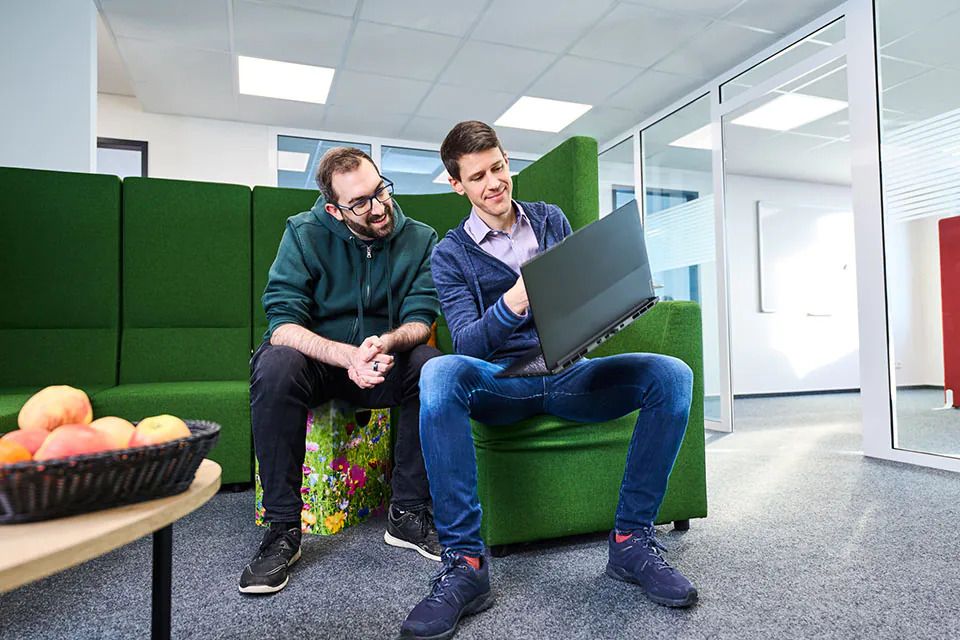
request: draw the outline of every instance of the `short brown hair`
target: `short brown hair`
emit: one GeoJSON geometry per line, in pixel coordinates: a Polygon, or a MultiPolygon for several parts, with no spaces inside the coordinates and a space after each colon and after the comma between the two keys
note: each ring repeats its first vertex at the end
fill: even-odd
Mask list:
{"type": "Polygon", "coordinates": [[[338,199],[332,185],[333,175],[352,172],[360,166],[361,160],[366,160],[376,167],[369,155],[360,149],[353,147],[340,146],[329,149],[324,155],[319,165],[316,176],[316,181],[323,196],[328,203],[335,203],[338,199]]]}
{"type": "Polygon", "coordinates": [[[465,155],[486,151],[497,147],[503,154],[503,148],[494,129],[485,123],[477,121],[465,121],[457,124],[446,136],[441,146],[440,152],[442,161],[449,175],[458,181],[461,179],[458,160],[465,155]]]}

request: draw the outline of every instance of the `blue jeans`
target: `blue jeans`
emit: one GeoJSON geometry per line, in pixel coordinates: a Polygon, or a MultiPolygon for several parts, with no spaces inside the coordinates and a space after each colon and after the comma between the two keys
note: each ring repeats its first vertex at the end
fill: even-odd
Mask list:
{"type": "Polygon", "coordinates": [[[506,365],[458,355],[443,355],[424,363],[420,379],[421,412],[420,417],[421,441],[434,507],[434,515],[441,545],[468,555],[483,554],[483,542],[480,535],[481,510],[477,494],[477,470],[470,418],[491,426],[508,425],[538,414],[548,414],[583,423],[606,422],[640,409],[628,451],[616,517],[616,529],[624,532],[652,524],[662,502],[670,475],[685,432],[691,403],[693,375],[691,369],[679,359],[656,354],[634,353],[582,360],[555,376],[498,379],[493,376],[506,365]]]}

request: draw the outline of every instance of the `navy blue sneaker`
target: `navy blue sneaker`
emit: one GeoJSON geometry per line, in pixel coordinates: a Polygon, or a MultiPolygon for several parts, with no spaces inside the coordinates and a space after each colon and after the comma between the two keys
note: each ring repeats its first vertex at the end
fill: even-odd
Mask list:
{"type": "Polygon", "coordinates": [[[490,588],[487,560],[481,555],[479,569],[475,569],[459,554],[448,549],[442,553],[443,566],[430,581],[431,593],[417,604],[402,624],[398,640],[447,640],[453,636],[462,617],[483,611],[493,605],[493,595],[490,588]]]}
{"type": "Polygon", "coordinates": [[[688,579],[664,560],[659,552],[667,550],[655,539],[654,530],[651,525],[648,529],[638,529],[631,532],[631,537],[621,542],[616,542],[616,531],[611,531],[609,538],[609,559],[606,570],[607,575],[615,579],[640,585],[651,600],[659,604],[671,607],[689,607],[698,601],[698,592],[688,579]]]}

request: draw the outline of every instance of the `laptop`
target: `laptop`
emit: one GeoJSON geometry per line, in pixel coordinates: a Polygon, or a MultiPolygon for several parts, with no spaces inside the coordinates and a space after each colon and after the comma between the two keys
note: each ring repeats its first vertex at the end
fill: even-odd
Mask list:
{"type": "Polygon", "coordinates": [[[640,215],[636,201],[632,201],[608,215],[571,234],[561,242],[523,264],[521,270],[540,344],[521,355],[495,377],[530,377],[556,374],[574,363],[652,308],[660,300],[655,294],[640,215]]]}

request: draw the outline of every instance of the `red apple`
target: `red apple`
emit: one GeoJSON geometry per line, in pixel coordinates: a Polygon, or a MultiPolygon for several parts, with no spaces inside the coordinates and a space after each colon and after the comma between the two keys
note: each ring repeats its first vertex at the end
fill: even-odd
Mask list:
{"type": "Polygon", "coordinates": [[[106,436],[85,424],[73,424],[59,427],[49,434],[47,438],[35,454],[33,459],[38,461],[69,457],[79,455],[97,453],[112,450],[112,444],[106,436]]]}
{"type": "Polygon", "coordinates": [[[128,447],[131,438],[136,428],[128,421],[118,417],[108,416],[93,421],[89,426],[106,436],[112,444],[114,449],[123,449],[128,447]]]}
{"type": "Polygon", "coordinates": [[[45,430],[32,429],[26,430],[21,429],[10,432],[0,437],[0,441],[11,441],[20,444],[26,448],[32,457],[50,434],[45,430]]]}
{"type": "Polygon", "coordinates": [[[51,431],[62,425],[69,424],[89,424],[93,418],[91,403],[86,393],[81,390],[65,385],[58,385],[46,387],[29,398],[18,413],[18,426],[22,429],[35,429],[51,431]]]}
{"type": "Polygon", "coordinates": [[[174,416],[164,414],[146,418],[139,422],[129,442],[129,447],[147,446],[171,441],[187,437],[191,435],[189,428],[182,420],[174,416]]]}

